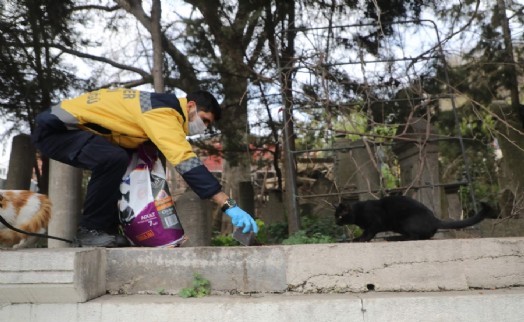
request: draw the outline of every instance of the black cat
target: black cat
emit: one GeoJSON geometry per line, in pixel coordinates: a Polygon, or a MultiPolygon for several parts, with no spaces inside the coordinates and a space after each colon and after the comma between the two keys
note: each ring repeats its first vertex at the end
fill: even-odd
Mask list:
{"type": "Polygon", "coordinates": [[[478,223],[484,219],[493,215],[493,209],[487,203],[481,203],[482,210],[474,216],[461,221],[442,221],[435,217],[432,211],[423,204],[411,198],[403,196],[389,196],[378,200],[358,201],[351,204],[347,203],[341,203],[336,207],[335,216],[336,224],[341,226],[354,224],[363,229],[363,234],[352,241],[370,241],[377,233],[382,232],[391,231],[402,234],[407,240],[418,240],[429,239],[434,236],[438,229],[458,229],[467,227],[478,223]]]}

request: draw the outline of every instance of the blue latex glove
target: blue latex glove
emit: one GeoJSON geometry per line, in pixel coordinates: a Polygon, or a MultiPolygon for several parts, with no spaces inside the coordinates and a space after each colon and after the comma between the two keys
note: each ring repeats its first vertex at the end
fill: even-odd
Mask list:
{"type": "Polygon", "coordinates": [[[252,230],[255,234],[258,233],[258,227],[254,219],[246,212],[239,207],[235,206],[226,210],[225,213],[232,218],[232,224],[237,227],[244,227],[242,233],[246,233],[252,230]]]}

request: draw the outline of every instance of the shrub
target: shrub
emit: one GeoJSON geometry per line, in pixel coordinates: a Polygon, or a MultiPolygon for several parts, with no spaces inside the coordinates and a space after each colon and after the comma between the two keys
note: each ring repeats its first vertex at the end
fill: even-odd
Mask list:
{"type": "Polygon", "coordinates": [[[209,280],[203,278],[200,274],[196,273],[195,272],[191,288],[185,288],[180,291],[179,295],[184,298],[195,297],[202,297],[210,294],[211,289],[209,280]]]}

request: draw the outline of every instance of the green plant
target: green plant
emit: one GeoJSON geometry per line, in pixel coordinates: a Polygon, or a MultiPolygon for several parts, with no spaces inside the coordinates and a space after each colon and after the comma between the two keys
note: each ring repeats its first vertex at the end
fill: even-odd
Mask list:
{"type": "Polygon", "coordinates": [[[306,231],[309,237],[314,234],[319,234],[335,238],[341,236],[343,233],[343,228],[335,224],[333,215],[326,216],[322,216],[306,215],[301,218],[301,229],[306,231]]]}
{"type": "Polygon", "coordinates": [[[288,227],[286,223],[279,223],[266,226],[265,230],[267,234],[267,238],[268,244],[284,244],[288,245],[295,244],[330,243],[346,239],[343,227],[335,225],[334,221],[332,216],[317,216],[309,214],[301,216],[301,230],[290,236],[288,233],[288,227]]]}
{"type": "MultiPolygon", "coordinates": [[[[222,235],[218,234],[211,239],[211,246],[237,246],[242,245],[234,239],[232,234],[222,235]]],[[[268,231],[266,227],[264,222],[260,219],[256,219],[257,227],[258,225],[259,230],[255,238],[262,244],[268,244],[268,231]]]]}
{"type": "Polygon", "coordinates": [[[314,233],[309,236],[305,230],[299,230],[288,238],[282,241],[282,244],[286,245],[305,244],[316,244],[329,243],[333,243],[336,241],[333,237],[321,234],[322,233],[314,233]]]}
{"type": "Polygon", "coordinates": [[[281,244],[283,240],[289,237],[288,231],[288,227],[287,223],[274,223],[276,224],[267,225],[265,231],[266,229],[267,239],[266,244],[281,244]]]}
{"type": "Polygon", "coordinates": [[[211,245],[214,246],[238,246],[241,244],[235,240],[232,236],[232,234],[222,235],[218,235],[214,236],[211,240],[211,245]]]}
{"type": "Polygon", "coordinates": [[[265,224],[263,220],[259,219],[254,220],[256,221],[259,230],[256,236],[256,239],[263,245],[268,244],[268,231],[265,224]]]}
{"type": "Polygon", "coordinates": [[[352,240],[359,237],[363,234],[363,231],[359,226],[355,225],[346,225],[347,233],[347,238],[350,240],[352,240]]]}
{"type": "Polygon", "coordinates": [[[209,280],[203,278],[200,274],[196,273],[195,272],[194,277],[192,283],[192,287],[188,288],[183,288],[179,293],[180,296],[184,298],[195,297],[199,298],[210,294],[211,289],[209,280]]]}

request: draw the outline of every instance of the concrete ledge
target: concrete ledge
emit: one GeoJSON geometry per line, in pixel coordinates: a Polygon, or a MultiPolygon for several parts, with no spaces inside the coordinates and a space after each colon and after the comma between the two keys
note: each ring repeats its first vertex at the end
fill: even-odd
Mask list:
{"type": "Polygon", "coordinates": [[[191,286],[194,273],[199,273],[211,282],[213,292],[227,292],[279,293],[287,291],[303,293],[335,293],[377,291],[431,291],[505,288],[515,286],[524,286],[524,238],[431,240],[423,241],[279,246],[245,247],[195,247],[167,249],[148,248],[107,249],[107,290],[113,294],[156,294],[161,291],[176,294],[180,289],[191,286]]]}
{"type": "Polygon", "coordinates": [[[509,238],[487,239],[462,239],[375,243],[332,245],[317,245],[313,252],[304,245],[294,247],[288,251],[287,279],[288,289],[300,292],[362,292],[371,289],[378,291],[432,291],[504,288],[514,286],[524,286],[524,238],[509,238]]]}
{"type": "Polygon", "coordinates": [[[105,294],[106,290],[105,276],[106,272],[106,254],[104,249],[40,249],[28,249],[0,251],[0,303],[48,303],[83,302],[105,294]]]}
{"type": "Polygon", "coordinates": [[[183,288],[191,286],[194,274],[198,273],[210,281],[214,294],[261,293],[360,293],[369,291],[390,292],[464,291],[472,289],[500,289],[524,286],[524,237],[494,239],[490,238],[396,242],[248,247],[125,248],[117,249],[31,249],[0,252],[0,303],[69,303],[84,302],[104,294],[157,294],[161,293],[176,294],[183,288]]]}
{"type": "Polygon", "coordinates": [[[135,294],[144,292],[156,294],[161,290],[172,293],[177,293],[181,288],[190,287],[195,273],[199,273],[211,282],[213,290],[227,292],[283,292],[287,289],[286,276],[286,254],[284,248],[277,246],[269,247],[219,247],[145,248],[107,249],[108,270],[107,275],[107,290],[112,293],[135,294]]]}
{"type": "Polygon", "coordinates": [[[230,321],[249,322],[266,321],[270,322],[281,321],[291,322],[316,321],[353,321],[358,322],[375,321],[431,322],[435,321],[471,322],[491,322],[495,321],[520,322],[524,314],[524,289],[519,289],[507,290],[453,292],[405,293],[370,292],[363,294],[352,294],[269,295],[257,296],[212,296],[201,298],[183,299],[177,296],[140,295],[124,296],[115,296],[107,295],[85,303],[75,304],[25,304],[0,306],[0,321],[48,322],[75,321],[79,322],[178,321],[230,321]]]}

